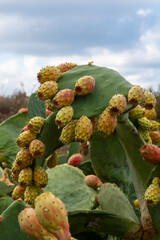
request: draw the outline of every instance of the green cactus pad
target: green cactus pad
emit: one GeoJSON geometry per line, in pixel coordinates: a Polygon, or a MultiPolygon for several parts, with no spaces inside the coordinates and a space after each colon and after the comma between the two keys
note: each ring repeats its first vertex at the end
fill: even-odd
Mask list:
{"type": "Polygon", "coordinates": [[[83,115],[90,117],[97,115],[98,115],[106,108],[111,97],[116,94],[122,94],[127,97],[127,94],[132,85],[128,82],[117,72],[113,70],[104,67],[100,67],[92,65],[79,65],[64,73],[58,82],[58,86],[59,90],[61,90],[67,88],[74,90],[74,87],[76,82],[80,77],[87,76],[91,76],[95,78],[96,83],[95,87],[91,93],[85,96],[76,96],[74,101],[72,105],[74,110],[74,118],[79,118],[83,115]]]}
{"type": "Polygon", "coordinates": [[[0,196],[6,195],[6,194],[11,192],[13,190],[14,186],[9,186],[3,182],[0,181],[0,196]]]}
{"type": "Polygon", "coordinates": [[[10,206],[13,201],[14,200],[10,197],[1,197],[0,200],[0,216],[5,210],[6,209],[10,206]]]}
{"type": "Polygon", "coordinates": [[[25,202],[21,202],[15,201],[2,213],[1,218],[2,216],[2,220],[0,224],[0,239],[6,240],[10,240],[15,238],[17,240],[30,240],[21,230],[18,221],[18,216],[21,211],[26,207],[24,203],[25,202]]]}
{"type": "Polygon", "coordinates": [[[33,93],[30,97],[28,103],[28,115],[30,119],[36,116],[40,116],[44,118],[48,117],[47,116],[46,113],[45,102],[41,101],[37,96],[36,93],[33,93]]]}
{"type": "Polygon", "coordinates": [[[67,156],[63,154],[62,155],[58,155],[58,165],[60,165],[66,163],[67,163],[67,156]]]}
{"type": "Polygon", "coordinates": [[[71,155],[72,156],[74,154],[79,153],[79,142],[73,142],[69,144],[69,149],[67,158],[69,159],[71,155]]]}
{"type": "Polygon", "coordinates": [[[98,197],[98,201],[100,205],[101,209],[106,211],[109,213],[117,215],[122,217],[127,218],[133,221],[138,222],[138,220],[131,205],[129,201],[123,192],[120,188],[111,183],[104,183],[99,190],[98,197]]]}
{"type": "Polygon", "coordinates": [[[97,193],[96,191],[90,188],[85,184],[84,179],[85,175],[82,172],[82,171],[75,167],[66,164],[62,165],[59,165],[52,169],[47,169],[48,177],[49,178],[48,185],[44,188],[44,192],[45,191],[51,192],[61,199],[64,203],[66,207],[67,211],[72,210],[77,210],[92,209],[96,207],[95,201],[95,197],[97,193]]]}
{"type": "Polygon", "coordinates": [[[83,162],[77,167],[82,170],[85,175],[87,175],[94,174],[95,176],[95,173],[92,166],[91,160],[87,160],[83,162]]]}
{"type": "Polygon", "coordinates": [[[105,234],[110,234],[119,237],[123,239],[130,240],[134,239],[138,240],[141,238],[142,232],[141,226],[137,223],[134,222],[130,220],[113,214],[108,213],[107,211],[97,210],[91,210],[89,211],[69,211],[69,216],[70,230],[72,234],[74,234],[82,232],[86,232],[90,231],[97,232],[105,234]]]}

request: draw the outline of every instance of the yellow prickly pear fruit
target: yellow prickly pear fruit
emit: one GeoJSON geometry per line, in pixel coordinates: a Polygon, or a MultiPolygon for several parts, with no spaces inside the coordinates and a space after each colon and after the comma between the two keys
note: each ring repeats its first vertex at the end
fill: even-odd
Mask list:
{"type": "Polygon", "coordinates": [[[160,200],[160,188],[158,184],[152,184],[146,189],[145,196],[145,200],[147,204],[147,205],[152,206],[156,205],[160,200]]]}
{"type": "Polygon", "coordinates": [[[29,149],[29,151],[33,158],[37,158],[35,159],[39,158],[44,154],[45,150],[45,146],[40,140],[36,139],[34,139],[34,140],[30,142],[29,149]]]}
{"type": "Polygon", "coordinates": [[[28,129],[31,131],[38,133],[41,129],[45,122],[45,119],[43,117],[37,116],[35,117],[34,117],[31,119],[30,120],[28,124],[28,129]]]}
{"type": "Polygon", "coordinates": [[[133,207],[138,208],[140,208],[139,202],[137,198],[136,200],[133,201],[133,207]]]}
{"type": "Polygon", "coordinates": [[[145,112],[145,108],[143,108],[139,105],[136,106],[136,107],[132,109],[129,113],[129,117],[133,118],[134,119],[138,119],[144,117],[145,112]]]}
{"type": "Polygon", "coordinates": [[[152,140],[150,136],[148,131],[146,130],[144,130],[140,128],[139,127],[138,131],[147,144],[152,144],[152,140]]]}
{"type": "Polygon", "coordinates": [[[18,182],[18,179],[20,171],[16,171],[16,172],[11,171],[11,177],[14,182],[18,182]]]}
{"type": "Polygon", "coordinates": [[[78,95],[86,95],[92,92],[95,86],[95,79],[93,77],[89,76],[84,76],[80,78],[76,81],[75,88],[75,93],[78,95]]]}
{"type": "Polygon", "coordinates": [[[154,177],[152,181],[152,184],[160,184],[160,178],[158,177],[154,177]]]}
{"type": "Polygon", "coordinates": [[[109,102],[109,106],[110,112],[114,115],[118,115],[123,112],[124,112],[125,109],[127,105],[126,98],[124,96],[120,94],[117,94],[115,95],[111,98],[109,102]]]}
{"type": "Polygon", "coordinates": [[[33,207],[34,207],[34,202],[35,198],[43,192],[43,190],[35,186],[27,186],[24,193],[24,201],[33,207]]]}
{"type": "Polygon", "coordinates": [[[149,131],[150,127],[151,129],[151,124],[149,120],[145,117],[141,118],[138,119],[139,127],[144,130],[149,131]]]}
{"type": "Polygon", "coordinates": [[[18,217],[19,224],[22,231],[30,238],[34,240],[59,240],[55,237],[45,229],[41,226],[36,217],[35,210],[32,208],[25,208],[25,209],[21,211],[18,217]]]}
{"type": "Polygon", "coordinates": [[[160,143],[160,133],[156,131],[150,131],[149,134],[152,140],[152,143],[155,144],[160,143]]]}
{"type": "Polygon", "coordinates": [[[19,185],[17,185],[14,189],[12,193],[12,196],[13,200],[16,200],[20,198],[23,200],[24,198],[25,187],[23,187],[19,185]]]}
{"type": "Polygon", "coordinates": [[[45,82],[41,85],[39,87],[37,91],[37,94],[38,98],[42,100],[43,101],[49,99],[50,99],[57,93],[58,89],[58,84],[56,82],[52,81],[49,81],[45,82]]]}
{"type": "Polygon", "coordinates": [[[74,100],[74,92],[70,89],[64,89],[60,91],[55,95],[55,97],[53,99],[53,103],[56,108],[61,108],[65,106],[68,106],[72,104],[74,100]]]}
{"type": "Polygon", "coordinates": [[[156,103],[156,99],[153,93],[148,91],[144,91],[144,96],[142,102],[142,106],[149,110],[150,110],[155,107],[156,103]]]}
{"type": "Polygon", "coordinates": [[[80,142],[84,142],[88,141],[92,134],[93,130],[92,122],[91,121],[88,117],[84,116],[81,116],[79,120],[77,121],[75,129],[75,140],[80,142]]]}
{"type": "Polygon", "coordinates": [[[153,108],[149,110],[147,109],[145,109],[145,112],[144,117],[146,117],[148,119],[154,119],[156,117],[156,113],[155,108],[153,108]]]}
{"type": "Polygon", "coordinates": [[[51,103],[51,99],[47,99],[46,101],[45,99],[45,105],[46,109],[51,110],[49,111],[54,111],[54,106],[52,102],[51,103]]]}
{"type": "Polygon", "coordinates": [[[51,81],[57,81],[62,75],[62,74],[59,68],[58,68],[54,66],[48,66],[46,67],[41,69],[39,73],[37,75],[38,80],[42,85],[44,82],[51,81]]]}
{"type": "Polygon", "coordinates": [[[117,123],[117,119],[115,115],[114,117],[109,110],[109,108],[106,108],[101,114],[98,120],[98,131],[103,134],[106,135],[110,135],[115,129],[117,123]]]}
{"type": "Polygon", "coordinates": [[[133,86],[132,86],[128,93],[128,102],[133,105],[136,105],[140,103],[143,97],[143,92],[144,92],[142,88],[140,86],[136,85],[135,85],[133,86]]]}
{"type": "Polygon", "coordinates": [[[75,140],[75,130],[76,124],[78,120],[72,119],[74,120],[72,120],[64,127],[63,128],[59,139],[62,143],[66,144],[70,144],[69,143],[75,140]]]}
{"type": "Polygon", "coordinates": [[[150,120],[151,126],[150,130],[153,131],[158,131],[160,127],[160,123],[153,120],[150,120]]]}
{"type": "Polygon", "coordinates": [[[67,212],[65,206],[62,201],[51,193],[49,192],[45,192],[36,197],[35,202],[35,210],[37,218],[40,224],[48,231],[53,234],[58,239],[66,240],[70,240],[71,239],[71,235],[69,230],[69,226],[67,212]]]}
{"type": "Polygon", "coordinates": [[[21,133],[20,134],[16,141],[18,146],[21,147],[27,147],[32,140],[36,138],[37,134],[30,131],[31,130],[26,130],[28,131],[25,131],[21,133]]]}
{"type": "Polygon", "coordinates": [[[58,112],[56,116],[55,122],[56,124],[57,125],[61,127],[66,125],[66,124],[72,120],[74,113],[73,108],[70,106],[66,106],[62,108],[58,111],[58,112]]]}
{"type": "Polygon", "coordinates": [[[36,165],[34,169],[33,176],[33,178],[35,186],[40,187],[38,188],[43,188],[47,185],[48,181],[48,176],[46,172],[43,167],[42,167],[38,165],[36,165]]]}
{"type": "Polygon", "coordinates": [[[22,167],[20,168],[25,168],[31,165],[32,165],[33,159],[33,158],[30,153],[28,148],[24,148],[22,149],[17,153],[16,158],[16,163],[20,166],[22,167]]]}
{"type": "Polygon", "coordinates": [[[12,169],[10,170],[14,173],[19,172],[23,169],[23,166],[22,165],[18,165],[17,162],[17,160],[15,160],[12,165],[12,169]]]}
{"type": "Polygon", "coordinates": [[[57,165],[58,161],[58,158],[57,153],[55,150],[48,158],[47,157],[45,162],[47,167],[49,168],[53,168],[57,165]]]}
{"type": "Polygon", "coordinates": [[[33,177],[32,169],[29,167],[22,169],[20,173],[19,174],[18,181],[21,186],[25,187],[31,185],[32,185],[32,181],[33,177]]]}
{"type": "Polygon", "coordinates": [[[59,64],[57,67],[62,73],[67,71],[75,67],[76,66],[78,65],[74,63],[70,63],[64,62],[66,63],[59,64]]]}

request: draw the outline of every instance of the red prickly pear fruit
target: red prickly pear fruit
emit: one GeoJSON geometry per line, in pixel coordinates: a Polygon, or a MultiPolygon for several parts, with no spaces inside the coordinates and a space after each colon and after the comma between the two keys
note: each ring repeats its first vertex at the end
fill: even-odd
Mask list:
{"type": "Polygon", "coordinates": [[[132,86],[128,93],[128,102],[133,105],[136,105],[140,103],[143,97],[144,92],[142,88],[140,86],[136,85],[132,86]]]}
{"type": "Polygon", "coordinates": [[[61,70],[54,66],[48,66],[43,68],[42,68],[38,74],[37,73],[37,78],[39,82],[43,84],[44,82],[51,81],[58,81],[58,80],[62,75],[61,70]]]}
{"type": "Polygon", "coordinates": [[[160,148],[157,146],[153,144],[146,144],[142,146],[140,150],[141,154],[145,161],[146,161],[152,164],[156,164],[160,162],[160,148]]]}
{"type": "Polygon", "coordinates": [[[153,93],[149,91],[145,90],[147,91],[144,91],[144,96],[142,102],[142,106],[147,109],[150,110],[155,107],[156,103],[156,99],[153,93]]]}
{"type": "Polygon", "coordinates": [[[67,71],[75,67],[76,66],[78,65],[74,63],[70,63],[64,62],[66,63],[59,64],[57,67],[62,73],[67,71]]]}
{"type": "Polygon", "coordinates": [[[34,240],[56,240],[58,239],[51,234],[45,229],[41,226],[36,217],[35,210],[32,208],[25,208],[25,209],[21,211],[18,217],[19,224],[21,229],[26,235],[34,240]]]}
{"type": "Polygon", "coordinates": [[[47,231],[51,233],[60,240],[70,240],[71,236],[69,229],[68,217],[66,209],[64,204],[61,200],[51,193],[49,192],[45,192],[36,197],[35,202],[35,210],[37,218],[39,222],[47,231]]]}
{"type": "Polygon", "coordinates": [[[60,91],[55,95],[55,97],[53,99],[53,103],[56,108],[61,108],[65,106],[68,106],[72,104],[74,100],[74,92],[70,89],[64,89],[60,91]]]}
{"type": "Polygon", "coordinates": [[[126,108],[127,104],[126,98],[121,94],[117,94],[115,95],[111,98],[109,102],[109,106],[110,112],[114,115],[118,115],[123,112],[124,112],[125,108],[126,108]]]}
{"type": "Polygon", "coordinates": [[[75,166],[73,167],[78,167],[82,161],[82,155],[79,153],[75,154],[74,154],[69,158],[67,163],[70,165],[75,166]]]}
{"type": "Polygon", "coordinates": [[[84,180],[88,187],[89,186],[90,188],[97,189],[98,188],[103,184],[99,178],[95,175],[87,175],[84,179],[84,180]]]}
{"type": "Polygon", "coordinates": [[[29,130],[28,127],[28,125],[24,126],[20,132],[21,133],[25,131],[29,130]]]}
{"type": "Polygon", "coordinates": [[[32,156],[32,157],[37,159],[39,158],[44,154],[45,150],[45,146],[40,140],[36,139],[35,139],[32,141],[31,142],[29,146],[29,151],[32,156]]]}
{"type": "Polygon", "coordinates": [[[28,112],[28,108],[22,108],[18,110],[18,114],[19,113],[23,112],[26,113],[28,112]]]}
{"type": "Polygon", "coordinates": [[[152,140],[152,143],[155,144],[160,143],[160,133],[156,131],[150,131],[149,134],[152,140]]]}
{"type": "Polygon", "coordinates": [[[93,77],[89,76],[84,76],[80,78],[79,78],[76,83],[75,86],[75,93],[78,95],[86,95],[92,92],[95,86],[95,79],[93,77]]]}
{"type": "Polygon", "coordinates": [[[41,85],[39,87],[37,91],[37,94],[38,98],[42,100],[43,101],[49,99],[50,99],[57,93],[58,89],[58,84],[56,82],[52,81],[49,81],[45,82],[41,85]]]}

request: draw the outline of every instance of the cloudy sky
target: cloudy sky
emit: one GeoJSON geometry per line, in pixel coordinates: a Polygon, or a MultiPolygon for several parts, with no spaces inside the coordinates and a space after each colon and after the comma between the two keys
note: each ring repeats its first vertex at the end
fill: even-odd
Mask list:
{"type": "Polygon", "coordinates": [[[29,0],[25,1],[19,0],[0,0],[0,95],[8,95],[19,89],[22,89],[22,84],[29,95],[36,90],[38,86],[36,78],[37,72],[43,67],[47,65],[57,65],[63,62],[74,62],[78,64],[86,64],[90,61],[94,61],[94,65],[104,66],[113,69],[117,71],[133,84],[138,84],[145,88],[153,87],[156,90],[160,81],[160,0],[154,0],[80,0],[29,0]]]}

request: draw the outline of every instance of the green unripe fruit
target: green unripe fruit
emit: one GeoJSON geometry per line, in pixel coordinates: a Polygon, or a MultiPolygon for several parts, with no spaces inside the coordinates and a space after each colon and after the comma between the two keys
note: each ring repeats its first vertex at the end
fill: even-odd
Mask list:
{"type": "Polygon", "coordinates": [[[129,112],[129,117],[133,118],[134,119],[138,119],[144,117],[145,112],[145,108],[143,108],[139,105],[136,106],[136,107],[129,112]]]}
{"type": "Polygon", "coordinates": [[[33,176],[33,178],[35,186],[40,187],[38,188],[43,188],[47,185],[48,181],[48,176],[46,172],[43,167],[42,167],[38,165],[36,165],[34,169],[33,176]]]}
{"type": "Polygon", "coordinates": [[[138,119],[138,121],[140,128],[146,131],[149,131],[151,127],[151,124],[149,120],[145,117],[138,119]]]}
{"type": "Polygon", "coordinates": [[[153,131],[158,131],[160,127],[160,123],[153,120],[150,120],[151,126],[150,130],[153,131]]]}
{"type": "Polygon", "coordinates": [[[35,198],[43,192],[43,190],[35,186],[27,186],[24,193],[24,201],[33,207],[34,207],[34,202],[35,198]]]}

